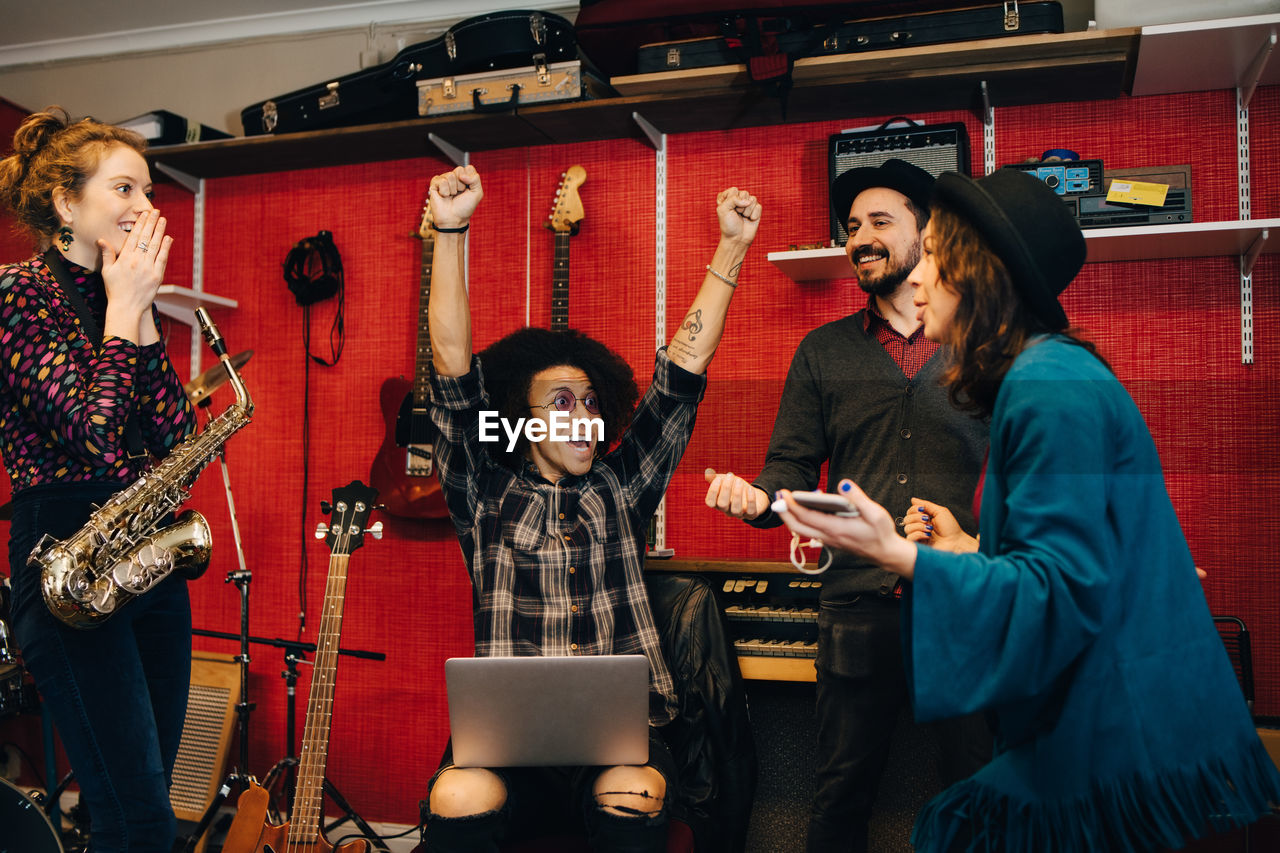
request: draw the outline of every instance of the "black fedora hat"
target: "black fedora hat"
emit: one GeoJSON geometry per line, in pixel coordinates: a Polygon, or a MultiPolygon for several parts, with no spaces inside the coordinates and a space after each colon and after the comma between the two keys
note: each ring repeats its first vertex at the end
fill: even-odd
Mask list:
{"type": "Polygon", "coordinates": [[[1038,317],[1053,330],[1066,329],[1068,321],[1057,297],[1070,283],[1082,267],[1087,255],[1085,239],[1075,219],[1062,199],[1042,181],[1020,170],[1002,168],[983,178],[975,179],[953,172],[942,173],[935,184],[933,203],[956,213],[975,227],[986,239],[1009,271],[1014,286],[1038,317]]]}
{"type": "Polygon", "coordinates": [[[831,184],[830,197],[833,210],[841,223],[847,220],[853,202],[862,191],[875,187],[886,187],[901,193],[922,210],[927,211],[935,179],[931,174],[918,166],[897,158],[890,158],[877,167],[862,167],[850,169],[840,174],[831,184]]]}

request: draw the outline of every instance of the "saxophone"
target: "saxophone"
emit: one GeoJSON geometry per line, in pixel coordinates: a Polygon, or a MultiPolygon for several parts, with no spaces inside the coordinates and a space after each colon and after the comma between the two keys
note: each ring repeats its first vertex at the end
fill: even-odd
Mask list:
{"type": "Polygon", "coordinates": [[[206,519],[197,511],[186,510],[170,525],[156,530],[162,519],[190,498],[189,489],[203,470],[219,453],[229,437],[249,423],[254,406],[234,367],[219,333],[203,307],[195,310],[204,337],[224,366],[237,401],[209,424],[203,433],[193,434],[177,445],[164,459],[94,511],[85,525],[69,538],[60,541],[47,534],[36,544],[28,559],[28,566],[40,566],[43,597],[53,616],[72,628],[95,628],[136,596],[142,595],[177,570],[188,578],[196,578],[206,570],[212,553],[212,535],[206,519]]]}

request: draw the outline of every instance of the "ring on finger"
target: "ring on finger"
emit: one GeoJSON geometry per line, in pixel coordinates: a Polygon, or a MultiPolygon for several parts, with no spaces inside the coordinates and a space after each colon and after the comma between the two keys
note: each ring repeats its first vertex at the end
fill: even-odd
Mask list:
{"type": "Polygon", "coordinates": [[[137,248],[143,253],[148,253],[148,242],[139,240],[137,244],[137,248]]]}

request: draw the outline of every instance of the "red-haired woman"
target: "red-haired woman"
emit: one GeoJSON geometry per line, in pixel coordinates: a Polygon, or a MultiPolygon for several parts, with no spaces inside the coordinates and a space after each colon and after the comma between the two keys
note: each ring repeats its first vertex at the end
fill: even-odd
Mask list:
{"type": "Polygon", "coordinates": [[[136,133],[88,119],[73,122],[58,107],[30,116],[15,133],[12,155],[0,162],[0,199],[37,242],[37,253],[23,262],[0,266],[0,445],[13,490],[13,516],[9,543],[15,637],[64,745],[90,817],[92,853],[169,853],[177,826],[167,792],[180,738],[189,688],[191,621],[186,582],[174,575],[91,631],[69,627],[53,617],[41,596],[41,567],[27,558],[43,535],[64,540],[84,525],[93,507],[138,479],[153,456],[162,456],[195,428],[194,412],[166,355],[153,303],[172,245],[165,220],[153,206],[144,140],[136,133]]]}

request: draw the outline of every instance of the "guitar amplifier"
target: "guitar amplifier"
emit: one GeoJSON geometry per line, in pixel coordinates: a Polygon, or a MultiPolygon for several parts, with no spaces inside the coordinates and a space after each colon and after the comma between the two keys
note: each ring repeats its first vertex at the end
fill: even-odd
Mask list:
{"type": "MultiPolygon", "coordinates": [[[[170,787],[170,800],[177,819],[197,823],[213,799],[223,779],[235,723],[235,704],[238,699],[239,669],[231,655],[197,651],[193,653],[189,698],[184,724],[170,787]]],[[[201,839],[195,851],[202,853],[210,836],[207,832],[201,839]]]]}
{"type": "MultiPolygon", "coordinates": [[[[904,127],[887,127],[899,119],[892,119],[876,129],[848,131],[831,135],[828,147],[829,185],[841,174],[852,168],[875,167],[894,157],[911,163],[936,176],[945,171],[956,171],[967,175],[969,171],[969,144],[966,126],[962,123],[927,125],[912,122],[904,127]]],[[[848,236],[845,227],[846,213],[839,216],[830,211],[832,245],[844,246],[848,236]]]]}

